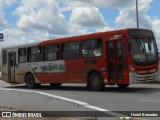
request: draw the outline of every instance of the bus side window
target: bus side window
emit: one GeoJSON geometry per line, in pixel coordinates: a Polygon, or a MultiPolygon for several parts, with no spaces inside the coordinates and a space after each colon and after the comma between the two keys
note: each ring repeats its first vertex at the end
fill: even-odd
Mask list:
{"type": "Polygon", "coordinates": [[[59,56],[60,58],[59,53],[59,45],[48,45],[44,46],[44,60],[47,61],[57,60],[60,59],[59,56]]]}
{"type": "Polygon", "coordinates": [[[42,53],[42,47],[38,46],[34,47],[28,48],[28,62],[39,62],[43,60],[42,53]]]}
{"type": "Polygon", "coordinates": [[[2,64],[5,65],[7,64],[7,51],[6,50],[2,50],[2,64]]]}
{"type": "Polygon", "coordinates": [[[94,39],[90,40],[82,41],[82,56],[83,58],[96,57],[101,57],[102,55],[102,39],[94,39]]]}
{"type": "Polygon", "coordinates": [[[64,60],[79,59],[80,57],[80,43],[78,42],[68,42],[70,43],[66,43],[62,44],[62,57],[64,60]]]}
{"type": "Polygon", "coordinates": [[[30,51],[31,48],[27,48],[27,62],[31,62],[30,51]]]}
{"type": "Polygon", "coordinates": [[[18,51],[18,59],[19,63],[25,63],[26,61],[26,48],[20,48],[18,51]]]}

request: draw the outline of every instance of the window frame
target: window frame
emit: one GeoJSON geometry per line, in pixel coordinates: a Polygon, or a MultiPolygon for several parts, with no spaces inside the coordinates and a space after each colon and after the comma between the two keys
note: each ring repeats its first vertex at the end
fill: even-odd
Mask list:
{"type": "Polygon", "coordinates": [[[25,48],[19,48],[18,51],[18,63],[26,63],[27,62],[27,49],[25,48]],[[25,49],[25,54],[24,55],[20,55],[20,51],[21,49],[25,49]],[[21,62],[20,59],[20,57],[24,57],[25,55],[25,58],[26,56],[25,61],[21,62]]]}
{"type": "Polygon", "coordinates": [[[28,47],[27,50],[27,61],[31,63],[32,62],[42,62],[43,60],[43,47],[41,46],[35,46],[31,47],[28,47]],[[30,56],[31,58],[32,59],[31,55],[32,56],[33,55],[41,55],[41,60],[39,61],[30,61],[30,56]],[[38,54],[31,54],[31,49],[35,48],[38,47],[40,51],[38,54]]]}
{"type": "MultiPolygon", "coordinates": [[[[81,47],[81,42],[79,41],[72,41],[70,42],[65,42],[61,44],[61,56],[63,60],[77,60],[81,58],[81,51],[80,53],[81,47]],[[76,58],[70,58],[68,59],[64,58],[64,52],[75,52],[76,51],[79,53],[77,55],[79,56],[76,58]],[[75,42],[77,42],[78,44],[78,49],[73,49],[65,50],[65,44],[77,43],[75,42]]],[[[73,54],[73,56],[74,56],[74,55],[73,54]]]]}
{"type": "Polygon", "coordinates": [[[90,39],[81,41],[81,57],[84,58],[99,58],[103,56],[103,39],[101,38],[92,38],[94,39],[90,39]],[[83,42],[89,41],[93,41],[91,40],[101,40],[101,47],[91,47],[93,46],[83,49],[83,42]],[[83,50],[96,50],[97,49],[101,49],[101,55],[99,56],[92,56],[84,57],[83,52],[83,50]]]}
{"type": "Polygon", "coordinates": [[[50,44],[48,45],[44,45],[43,48],[43,60],[46,61],[53,61],[60,60],[60,46],[59,44],[50,44]],[[59,54],[59,56],[56,55],[56,59],[52,60],[46,60],[46,56],[45,55],[49,53],[54,53],[59,54]],[[58,50],[56,50],[52,52],[47,52],[46,49],[47,46],[54,46],[52,45],[56,45],[58,50]]]}

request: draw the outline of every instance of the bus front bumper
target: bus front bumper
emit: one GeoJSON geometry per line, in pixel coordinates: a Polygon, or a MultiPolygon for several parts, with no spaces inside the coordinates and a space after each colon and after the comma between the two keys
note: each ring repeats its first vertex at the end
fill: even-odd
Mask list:
{"type": "Polygon", "coordinates": [[[150,74],[145,75],[141,75],[136,73],[131,73],[130,71],[129,76],[129,80],[130,84],[146,83],[154,82],[155,81],[159,81],[159,73],[157,72],[150,74]]]}

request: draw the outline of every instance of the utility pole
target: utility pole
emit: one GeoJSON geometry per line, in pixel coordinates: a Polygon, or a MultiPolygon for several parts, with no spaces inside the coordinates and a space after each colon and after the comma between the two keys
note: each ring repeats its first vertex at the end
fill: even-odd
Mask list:
{"type": "Polygon", "coordinates": [[[139,21],[138,8],[138,1],[136,0],[136,14],[137,24],[137,28],[139,28],[139,21]]]}

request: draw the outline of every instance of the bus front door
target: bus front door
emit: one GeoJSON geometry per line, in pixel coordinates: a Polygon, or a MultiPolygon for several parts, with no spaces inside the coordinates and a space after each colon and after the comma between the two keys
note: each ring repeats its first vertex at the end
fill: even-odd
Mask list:
{"type": "Polygon", "coordinates": [[[123,52],[123,45],[121,40],[117,40],[119,41],[111,41],[107,42],[107,50],[108,66],[108,77],[109,83],[123,83],[124,77],[124,73],[123,75],[124,69],[124,64],[123,55],[124,57],[123,52]]]}
{"type": "Polygon", "coordinates": [[[12,52],[8,54],[8,69],[9,81],[10,83],[14,83],[15,81],[15,72],[16,58],[16,53],[12,52]]]}

